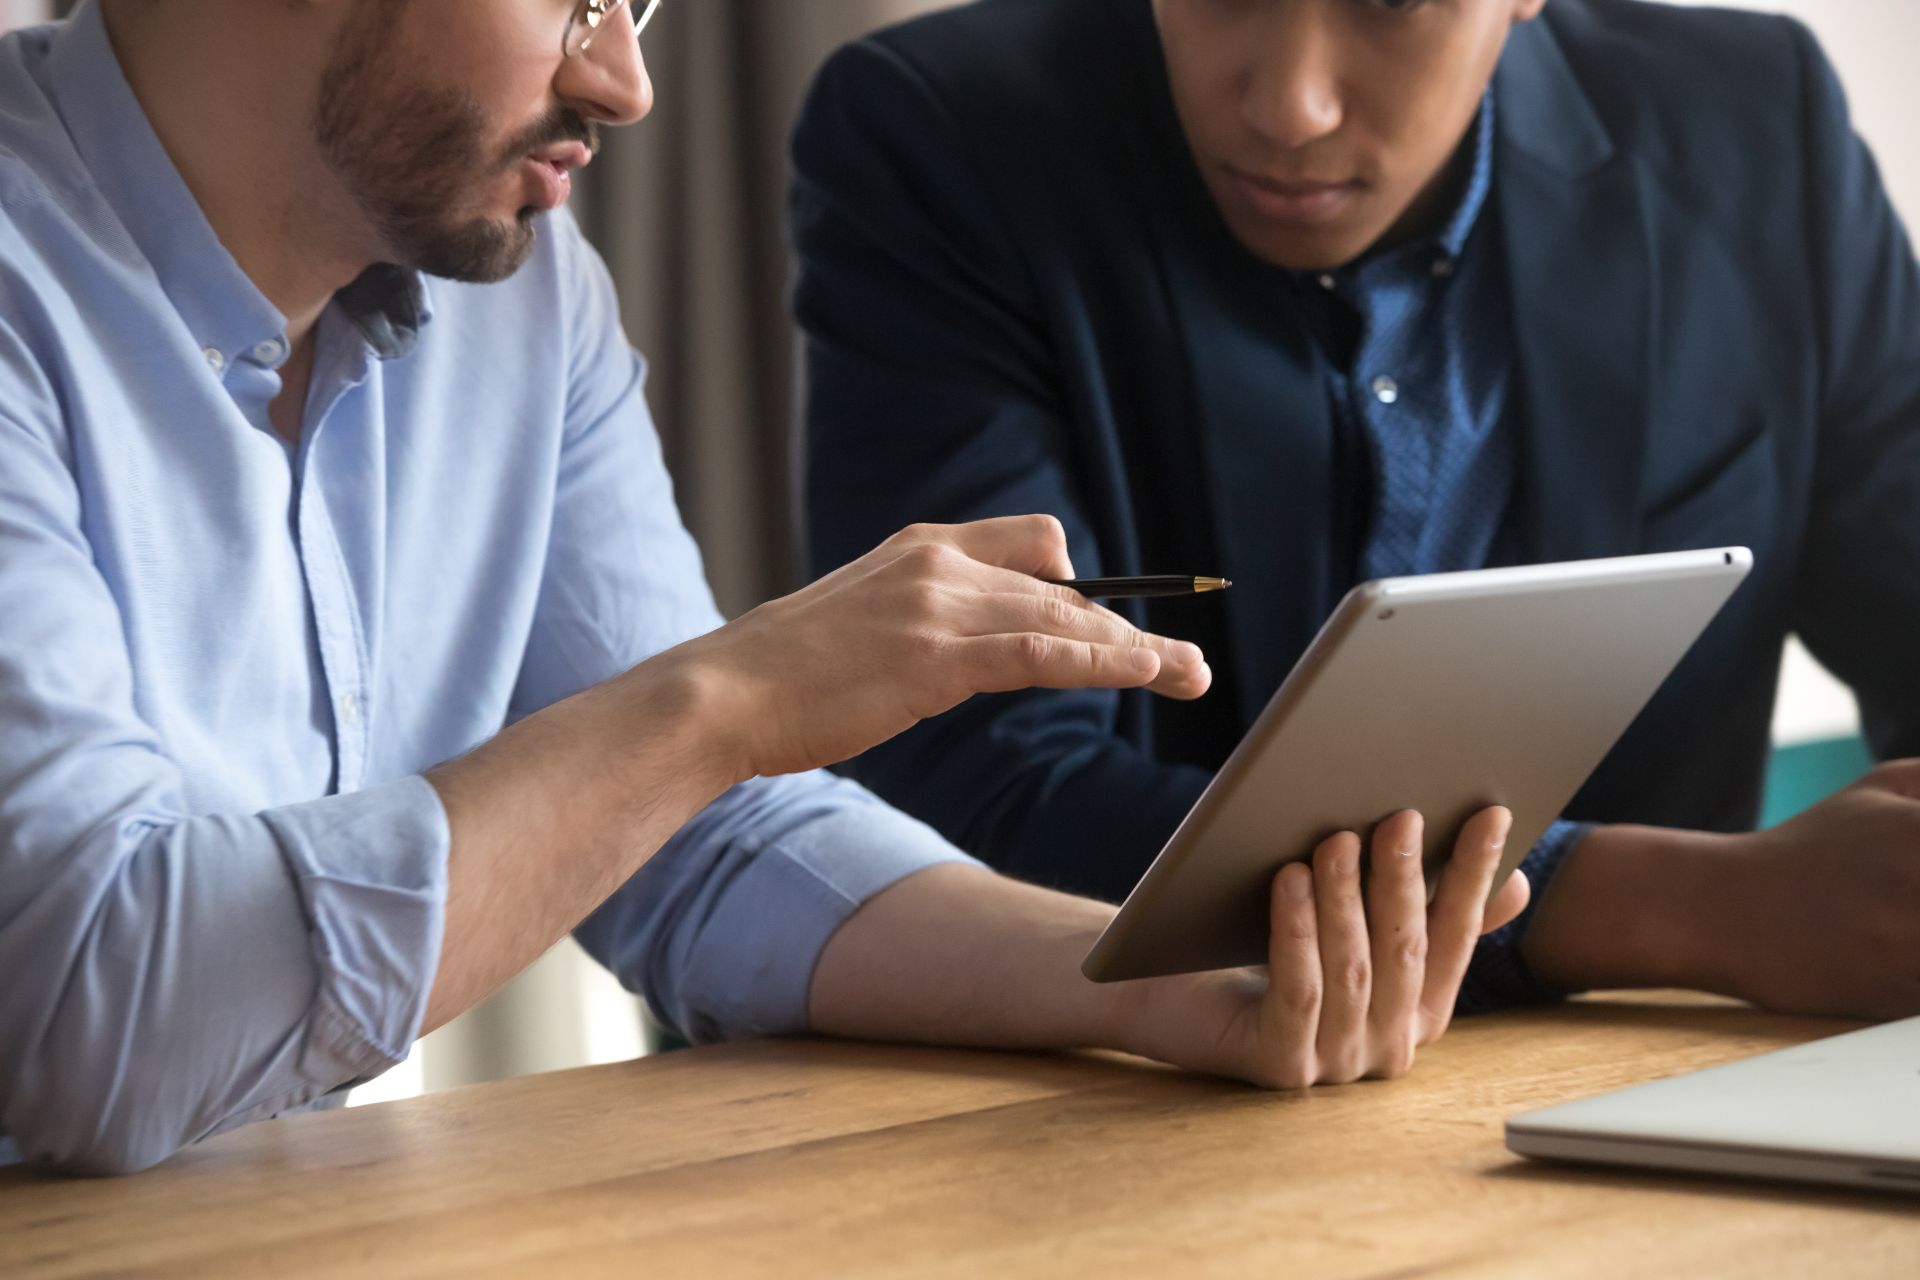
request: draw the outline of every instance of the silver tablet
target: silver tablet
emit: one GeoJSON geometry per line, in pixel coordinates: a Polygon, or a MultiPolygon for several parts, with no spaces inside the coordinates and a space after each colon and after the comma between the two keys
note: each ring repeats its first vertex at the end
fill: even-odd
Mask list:
{"type": "Polygon", "coordinates": [[[1341,829],[1363,833],[1399,809],[1418,808],[1427,818],[1424,855],[1430,882],[1464,822],[1485,805],[1504,804],[1515,815],[1498,884],[1522,860],[1697,639],[1752,567],[1747,548],[1718,549],[1380,580],[1350,591],[1147,872],[1082,964],[1086,977],[1110,981],[1262,963],[1267,955],[1270,883],[1277,870],[1341,829]]]}

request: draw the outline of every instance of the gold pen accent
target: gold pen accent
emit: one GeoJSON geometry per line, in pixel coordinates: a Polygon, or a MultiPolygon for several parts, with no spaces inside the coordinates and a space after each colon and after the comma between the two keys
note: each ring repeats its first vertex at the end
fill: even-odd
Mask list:
{"type": "Polygon", "coordinates": [[[1233,584],[1225,578],[1181,575],[1157,575],[1152,576],[1065,580],[1048,580],[1051,584],[1071,588],[1090,598],[1102,599],[1173,597],[1224,591],[1233,584]]]}

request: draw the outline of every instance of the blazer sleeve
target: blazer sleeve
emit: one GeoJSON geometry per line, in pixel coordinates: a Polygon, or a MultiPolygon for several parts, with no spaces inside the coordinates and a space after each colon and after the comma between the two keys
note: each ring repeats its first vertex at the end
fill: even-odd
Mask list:
{"type": "Polygon", "coordinates": [[[1807,206],[1810,295],[1821,339],[1821,416],[1808,530],[1796,583],[1793,624],[1814,654],[1856,692],[1870,745],[1879,757],[1920,756],[1920,667],[1912,656],[1920,635],[1920,395],[1920,266],[1867,147],[1853,132],[1841,87],[1810,34],[1794,23],[1803,68],[1806,154],[1801,173],[1807,206]]]}
{"type": "MultiPolygon", "coordinates": [[[[793,304],[804,335],[804,495],[811,568],[817,575],[855,558],[901,527],[918,522],[952,523],[1015,513],[1049,512],[1064,522],[1077,572],[1099,574],[1113,552],[1098,536],[1083,487],[1049,323],[1038,303],[1035,270],[1012,220],[939,93],[913,65],[877,41],[847,47],[827,64],[809,97],[795,135],[792,225],[799,266],[793,304]]],[[[1022,878],[1116,901],[1126,893],[1207,784],[1206,770],[1159,760],[1123,732],[1120,695],[1105,691],[1029,691],[978,698],[853,761],[845,770],[981,859],[1022,878]]]]}

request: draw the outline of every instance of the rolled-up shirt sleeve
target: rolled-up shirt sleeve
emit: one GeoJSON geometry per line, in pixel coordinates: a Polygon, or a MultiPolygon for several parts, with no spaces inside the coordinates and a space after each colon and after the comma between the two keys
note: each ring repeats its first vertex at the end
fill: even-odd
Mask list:
{"type": "Polygon", "coordinates": [[[0,697],[0,1051],[0,1128],[23,1157],[79,1171],[120,1172],[142,1168],[211,1133],[303,1104],[399,1062],[417,1033],[439,954],[448,840],[445,819],[431,786],[417,778],[259,814],[193,814],[177,767],[137,711],[120,612],[88,553],[76,488],[57,428],[35,429],[0,412],[0,697]]]}
{"type": "Polygon", "coordinates": [[[657,1014],[696,1042],[806,1030],[810,980],[817,959],[838,927],[869,898],[908,875],[943,862],[972,862],[936,833],[847,781],[819,773],[752,781],[730,792],[690,823],[576,933],[583,946],[631,989],[643,993],[657,1014]]]}

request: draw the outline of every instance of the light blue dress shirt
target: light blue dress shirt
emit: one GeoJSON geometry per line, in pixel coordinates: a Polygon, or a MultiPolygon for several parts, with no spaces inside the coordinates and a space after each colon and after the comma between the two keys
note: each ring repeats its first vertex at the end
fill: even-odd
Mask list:
{"type": "MultiPolygon", "coordinates": [[[[283,319],[225,251],[144,118],[89,0],[70,22],[0,38],[0,1129],[25,1156],[86,1170],[138,1169],[205,1135],[322,1100],[403,1060],[419,1031],[440,948],[450,836],[425,770],[486,740],[507,724],[719,624],[694,545],[682,528],[605,268],[564,215],[543,220],[533,260],[509,282],[480,288],[377,267],[335,298],[320,320],[304,439],[289,450],[268,423],[287,349],[283,319]]],[[[814,960],[856,905],[908,873],[963,855],[848,782],[808,775],[741,785],[697,817],[578,932],[582,943],[673,1022],[698,1039],[801,1030],[814,960]]]]}

